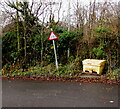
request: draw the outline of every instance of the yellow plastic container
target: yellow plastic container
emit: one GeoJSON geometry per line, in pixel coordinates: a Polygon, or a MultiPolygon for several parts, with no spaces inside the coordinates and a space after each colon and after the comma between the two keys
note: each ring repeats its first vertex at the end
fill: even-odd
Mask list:
{"type": "Polygon", "coordinates": [[[86,59],[82,61],[83,65],[83,72],[87,72],[91,73],[96,72],[96,73],[101,75],[103,71],[106,60],[90,59],[86,59]]]}

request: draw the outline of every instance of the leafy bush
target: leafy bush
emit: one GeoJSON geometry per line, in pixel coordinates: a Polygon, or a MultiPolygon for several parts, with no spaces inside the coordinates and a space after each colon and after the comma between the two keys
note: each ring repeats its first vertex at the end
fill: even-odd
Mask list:
{"type": "Polygon", "coordinates": [[[100,48],[95,48],[93,49],[93,53],[94,53],[96,57],[101,58],[103,57],[104,51],[100,48]]]}

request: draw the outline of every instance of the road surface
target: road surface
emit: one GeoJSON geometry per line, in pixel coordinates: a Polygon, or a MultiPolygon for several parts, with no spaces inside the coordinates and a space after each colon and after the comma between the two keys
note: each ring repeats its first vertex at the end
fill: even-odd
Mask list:
{"type": "Polygon", "coordinates": [[[12,80],[3,80],[2,83],[2,103],[3,107],[118,107],[118,86],[116,85],[108,85],[97,83],[90,83],[70,82],[48,82],[32,81],[12,80]]]}

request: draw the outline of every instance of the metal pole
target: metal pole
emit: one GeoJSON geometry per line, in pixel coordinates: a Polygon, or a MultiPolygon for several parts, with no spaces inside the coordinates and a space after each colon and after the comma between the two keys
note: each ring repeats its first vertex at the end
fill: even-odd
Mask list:
{"type": "Polygon", "coordinates": [[[53,39],[54,52],[55,56],[55,60],[57,71],[58,69],[58,64],[56,52],[55,43],[53,39]]]}

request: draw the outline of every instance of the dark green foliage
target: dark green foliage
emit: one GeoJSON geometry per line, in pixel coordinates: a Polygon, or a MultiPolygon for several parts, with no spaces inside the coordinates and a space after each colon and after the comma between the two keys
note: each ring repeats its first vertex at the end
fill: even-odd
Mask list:
{"type": "Polygon", "coordinates": [[[17,43],[16,32],[13,31],[12,33],[11,31],[9,32],[4,34],[4,36],[2,38],[2,52],[3,62],[3,66],[7,63],[12,63],[10,64],[14,63],[15,60],[16,62],[17,54],[17,43]]]}
{"type": "Polygon", "coordinates": [[[102,25],[102,26],[96,29],[97,34],[98,33],[102,33],[109,32],[112,30],[107,26],[105,25],[102,25]]]}
{"type": "MultiPolygon", "coordinates": [[[[78,76],[82,69],[82,59],[93,58],[103,59],[107,60],[106,64],[105,69],[106,72],[110,72],[112,71],[119,72],[118,63],[119,63],[118,59],[120,43],[119,34],[114,32],[109,25],[103,23],[102,25],[100,24],[92,30],[91,29],[91,34],[86,34],[89,36],[85,36],[82,31],[73,27],[73,30],[69,31],[69,32],[61,27],[54,19],[54,16],[51,15],[48,23],[49,27],[48,29],[45,25],[47,24],[41,24],[39,23],[39,19],[32,11],[28,2],[19,2],[17,7],[15,3],[12,3],[8,2],[7,5],[16,11],[21,15],[22,21],[19,17],[18,25],[19,25],[20,48],[18,52],[17,46],[18,42],[17,41],[17,29],[16,18],[13,19],[14,24],[12,29],[8,31],[5,32],[2,37],[2,58],[3,68],[7,74],[7,75],[18,76],[27,76],[31,75],[44,76],[52,76],[50,75],[57,76],[67,77],[70,76],[78,76]],[[54,49],[52,41],[48,41],[48,38],[50,34],[50,28],[52,28],[54,32],[59,38],[60,39],[55,40],[55,43],[57,54],[59,66],[59,70],[56,70],[55,66],[54,49]],[[68,47],[70,50],[70,55],[69,57],[67,56],[68,52],[68,47]],[[30,72],[31,68],[33,68],[32,71],[31,70],[30,72]]],[[[86,24],[82,26],[86,27],[86,24]]]]}

